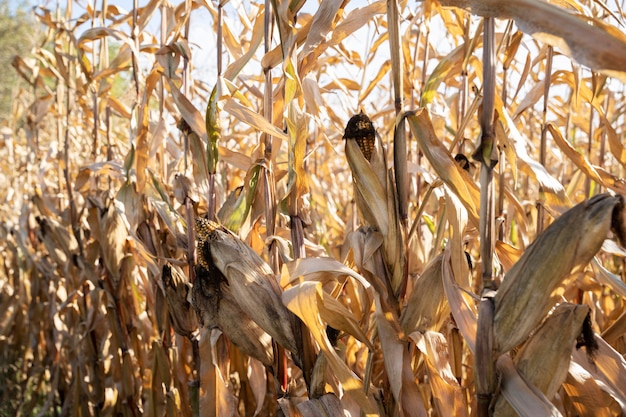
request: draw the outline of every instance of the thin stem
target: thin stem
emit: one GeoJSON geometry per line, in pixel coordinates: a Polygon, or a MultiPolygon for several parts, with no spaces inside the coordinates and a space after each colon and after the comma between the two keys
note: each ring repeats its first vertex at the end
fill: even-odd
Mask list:
{"type": "MultiPolygon", "coordinates": [[[[272,136],[267,134],[263,134],[264,158],[264,169],[265,173],[264,178],[265,204],[266,230],[266,237],[270,237],[274,235],[276,226],[275,221],[275,215],[276,211],[275,202],[275,188],[273,170],[272,141],[272,136]]],[[[263,115],[271,124],[273,121],[273,101],[272,97],[273,93],[272,76],[271,68],[264,68],[265,83],[264,88],[264,96],[263,115]]],[[[272,31],[271,28],[271,0],[265,0],[264,33],[264,49],[265,53],[269,52],[271,48],[272,31]]],[[[278,271],[280,267],[280,261],[278,251],[276,244],[270,243],[269,254],[270,264],[274,271],[278,271]]]]}
{"type": "MultiPolygon", "coordinates": [[[[544,167],[546,163],[547,141],[546,135],[547,133],[547,113],[552,70],[553,52],[552,46],[548,46],[544,83],[544,96],[542,114],[542,123],[540,149],[540,162],[544,167]]],[[[541,201],[538,205],[537,222],[537,234],[541,233],[544,224],[545,214],[545,210],[541,201]]],[[[544,190],[541,186],[539,190],[540,194],[542,198],[544,190]]]]}
{"type": "Polygon", "coordinates": [[[495,146],[493,120],[495,105],[495,36],[494,19],[485,17],[483,52],[483,70],[484,74],[483,89],[483,108],[482,117],[480,121],[482,133],[481,142],[478,148],[479,156],[482,163],[480,178],[481,183],[480,216],[481,256],[483,267],[483,288],[490,289],[494,288],[493,273],[494,215],[493,176],[493,167],[498,160],[494,156],[495,146]]]}
{"type": "Polygon", "coordinates": [[[476,374],[477,416],[482,417],[487,417],[489,413],[489,406],[493,397],[496,385],[494,371],[495,361],[492,355],[493,349],[493,296],[496,285],[493,275],[493,254],[495,235],[493,168],[497,161],[497,154],[495,150],[495,139],[493,123],[495,103],[495,26],[493,18],[485,18],[483,31],[483,113],[480,121],[482,132],[480,144],[474,156],[481,161],[480,184],[481,182],[479,233],[480,231],[480,248],[482,264],[482,298],[479,310],[478,325],[476,339],[476,353],[475,362],[476,374]]]}
{"type": "MultiPolygon", "coordinates": [[[[592,146],[593,142],[594,128],[594,124],[595,112],[594,107],[590,104],[589,114],[588,135],[587,156],[588,160],[591,160],[592,146]]],[[[591,180],[587,175],[585,178],[585,196],[590,199],[591,196],[591,180]]]]}

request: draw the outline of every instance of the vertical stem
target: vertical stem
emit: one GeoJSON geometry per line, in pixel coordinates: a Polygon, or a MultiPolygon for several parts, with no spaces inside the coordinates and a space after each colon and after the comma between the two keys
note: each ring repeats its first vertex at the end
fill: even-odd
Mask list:
{"type": "MultiPolygon", "coordinates": [[[[589,114],[588,137],[587,156],[588,160],[591,160],[592,146],[593,142],[594,126],[594,120],[595,112],[594,107],[590,104],[589,114]]],[[[585,178],[585,194],[586,198],[591,198],[591,180],[587,175],[585,178]]]]}
{"type": "MultiPolygon", "coordinates": [[[[140,93],[139,80],[139,71],[138,58],[133,51],[131,52],[132,64],[132,72],[135,89],[135,96],[132,108],[132,112],[136,111],[138,106],[140,93]]],[[[139,7],[138,0],[133,0],[132,22],[131,33],[131,38],[137,51],[140,51],[138,36],[137,38],[138,32],[137,24],[138,18],[138,9],[139,7]]],[[[137,126],[141,126],[141,115],[137,113],[137,126]]],[[[134,141],[136,133],[131,131],[130,137],[132,145],[134,141]]]]}
{"type": "MultiPolygon", "coordinates": [[[[265,163],[264,170],[265,211],[266,223],[266,237],[274,236],[276,227],[275,220],[275,188],[273,171],[272,140],[272,136],[267,134],[263,134],[264,158],[265,163]]],[[[265,83],[264,90],[264,96],[263,115],[271,124],[273,121],[273,89],[271,68],[264,68],[265,83]]],[[[264,33],[264,52],[269,53],[271,46],[272,35],[271,26],[271,0],[265,0],[264,33]]],[[[280,262],[278,250],[274,243],[270,243],[269,249],[269,256],[270,264],[274,271],[278,271],[280,267],[280,262]]]]}
{"type": "MultiPolygon", "coordinates": [[[[395,127],[393,148],[397,211],[401,230],[397,237],[390,236],[389,238],[397,238],[401,248],[403,235],[404,237],[404,257],[408,256],[409,248],[407,239],[408,229],[409,177],[408,170],[406,129],[403,117],[401,123],[396,123],[395,127]]],[[[393,82],[394,104],[396,119],[403,112],[403,81],[404,75],[402,46],[400,36],[400,24],[397,0],[387,0],[387,8],[388,30],[393,82]]],[[[396,292],[399,297],[403,299],[408,278],[408,262],[403,262],[402,281],[396,292]]],[[[391,217],[397,222],[396,216],[391,217]]]]}
{"type": "MultiPolygon", "coordinates": [[[[604,168],[605,156],[606,149],[607,133],[607,126],[603,126],[600,147],[600,152],[598,164],[601,168],[604,168]]],[[[605,97],[604,106],[604,114],[607,118],[608,116],[611,95],[608,92],[605,97]]],[[[602,186],[598,185],[598,193],[600,193],[600,187],[602,186]]]]}
{"type": "MultiPolygon", "coordinates": [[[[92,155],[95,162],[99,153],[98,146],[99,115],[98,102],[98,80],[91,85],[91,89],[93,92],[93,128],[92,137],[93,141],[92,146],[92,155]]],[[[95,64],[98,56],[95,46],[92,51],[92,67],[101,69],[100,63],[95,64]]],[[[96,18],[97,11],[96,0],[93,0],[93,14],[91,22],[93,28],[97,25],[96,18]]],[[[102,14],[106,11],[103,7],[102,14]]],[[[102,39],[99,44],[102,44],[102,39]]]]}
{"type": "MultiPolygon", "coordinates": [[[[70,171],[70,137],[71,115],[73,109],[75,89],[75,83],[71,82],[67,85],[66,94],[66,107],[64,133],[64,164],[63,173],[67,190],[69,214],[69,222],[73,233],[78,243],[79,253],[82,258],[83,255],[83,248],[79,225],[77,219],[77,211],[73,195],[73,190],[70,171]]],[[[70,81],[74,79],[78,76],[76,66],[68,59],[67,67],[70,81]]],[[[68,39],[67,46],[67,55],[72,57],[73,49],[73,45],[68,39]]],[[[68,0],[68,9],[70,9],[67,13],[71,13],[71,2],[68,0]]]]}
{"type": "MultiPolygon", "coordinates": [[[[207,153],[212,163],[209,163],[210,171],[208,174],[209,176],[208,217],[212,219],[216,219],[216,193],[215,184],[217,160],[213,160],[217,156],[213,154],[214,138],[209,136],[209,141],[207,149],[207,153]]],[[[222,75],[222,58],[223,44],[222,31],[223,9],[223,5],[219,1],[217,9],[217,75],[218,83],[220,82],[222,75]]],[[[219,111],[216,104],[215,106],[216,112],[215,117],[219,119],[219,111]]]]}
{"type": "Polygon", "coordinates": [[[505,229],[506,225],[507,215],[504,208],[505,184],[504,177],[505,173],[504,154],[504,150],[500,150],[500,156],[498,176],[499,181],[498,184],[498,194],[497,211],[498,215],[497,224],[498,240],[504,241],[505,235],[505,229]]]}
{"type": "MultiPolygon", "coordinates": [[[[159,153],[161,157],[160,164],[161,162],[161,175],[163,179],[167,178],[167,159],[166,144],[167,138],[164,136],[159,146],[159,153]]],[[[167,25],[166,14],[166,10],[167,10],[165,2],[162,2],[160,6],[161,19],[160,26],[160,46],[163,47],[166,41],[166,34],[165,34],[167,25]]],[[[158,92],[159,102],[159,118],[162,119],[164,113],[165,91],[164,80],[162,76],[159,80],[158,92]]]]}
{"type": "Polygon", "coordinates": [[[403,95],[403,63],[401,51],[403,46],[400,43],[400,26],[397,0],[387,0],[387,13],[390,51],[393,76],[394,105],[396,116],[402,112],[403,95]]]}
{"type": "Polygon", "coordinates": [[[493,274],[494,215],[493,176],[493,167],[497,161],[497,157],[495,153],[495,138],[493,124],[493,118],[495,106],[495,31],[493,18],[485,18],[483,49],[483,70],[484,74],[483,89],[483,111],[480,123],[482,132],[481,142],[478,149],[481,166],[480,180],[481,184],[480,217],[481,255],[483,267],[483,288],[494,289],[493,274]]]}
{"type": "Polygon", "coordinates": [[[489,413],[489,407],[494,394],[496,385],[495,370],[495,359],[493,355],[493,317],[494,307],[493,298],[495,294],[494,290],[496,286],[493,276],[493,248],[495,234],[493,168],[497,162],[497,156],[493,123],[495,103],[495,26],[493,18],[484,18],[483,56],[483,110],[480,122],[482,131],[480,143],[474,157],[481,161],[480,181],[481,185],[480,206],[480,221],[479,227],[481,243],[480,249],[482,264],[482,298],[480,303],[476,341],[475,370],[476,376],[477,413],[478,417],[487,417],[489,413]]]}
{"type": "MultiPolygon", "coordinates": [[[[190,281],[193,283],[195,280],[195,252],[194,213],[191,199],[187,194],[184,199],[187,225],[187,236],[189,244],[187,246],[187,258],[189,270],[190,281]]],[[[183,82],[182,86],[184,95],[189,97],[190,72],[188,63],[188,59],[184,56],[183,61],[183,82]]],[[[184,143],[183,156],[184,154],[184,173],[187,174],[188,166],[189,140],[189,130],[185,129],[183,133],[184,143]]],[[[188,40],[189,29],[190,25],[190,19],[191,5],[189,0],[185,1],[185,30],[184,34],[185,40],[188,40]]]]}
{"type": "Polygon", "coordinates": [[[429,22],[425,20],[424,24],[427,26],[426,34],[424,38],[424,53],[422,65],[421,91],[423,91],[426,83],[427,71],[427,66],[429,58],[429,49],[430,27],[429,22]]]}
{"type": "MultiPolygon", "coordinates": [[[[542,114],[542,123],[540,149],[540,162],[544,167],[546,163],[546,157],[547,147],[546,143],[547,125],[547,112],[551,79],[553,52],[552,46],[548,46],[544,83],[544,96],[542,114]]],[[[539,201],[538,205],[537,222],[537,234],[541,233],[544,226],[545,210],[543,206],[543,202],[539,201]]],[[[539,190],[540,194],[540,199],[543,199],[543,194],[544,190],[541,186],[539,190]]]]}
{"type": "MultiPolygon", "coordinates": [[[[460,139],[458,143],[458,153],[463,153],[464,143],[462,132],[458,132],[463,124],[463,120],[467,111],[468,91],[467,68],[464,66],[461,71],[461,90],[459,96],[460,101],[457,122],[458,122],[457,129],[457,135],[460,139]]],[[[469,12],[465,14],[464,35],[464,49],[469,48],[470,40],[471,36],[470,32],[471,28],[469,12]]],[[[463,56],[467,56],[467,52],[465,52],[463,56]]]]}

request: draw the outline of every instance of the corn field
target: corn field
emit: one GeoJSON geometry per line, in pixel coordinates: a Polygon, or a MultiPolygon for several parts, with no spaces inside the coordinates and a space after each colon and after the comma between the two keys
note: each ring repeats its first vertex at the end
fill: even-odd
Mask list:
{"type": "Polygon", "coordinates": [[[217,1],[73,2],[43,2],[32,10],[44,36],[29,55],[13,57],[12,68],[22,79],[8,123],[2,128],[0,208],[0,416],[595,416],[626,416],[626,106],[626,14],[618,0],[363,0],[217,1]]]}

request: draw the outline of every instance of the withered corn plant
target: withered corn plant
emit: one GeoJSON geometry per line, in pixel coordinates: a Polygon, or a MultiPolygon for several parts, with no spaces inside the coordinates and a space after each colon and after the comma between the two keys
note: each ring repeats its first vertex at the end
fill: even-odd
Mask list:
{"type": "Polygon", "coordinates": [[[13,118],[3,127],[0,250],[0,415],[49,416],[618,416],[626,414],[626,182],[625,114],[626,40],[622,2],[611,0],[514,0],[242,1],[192,0],[176,3],[160,0],[122,4],[68,2],[37,4],[33,11],[46,36],[39,46],[11,63],[27,85],[13,98],[13,118]]]}

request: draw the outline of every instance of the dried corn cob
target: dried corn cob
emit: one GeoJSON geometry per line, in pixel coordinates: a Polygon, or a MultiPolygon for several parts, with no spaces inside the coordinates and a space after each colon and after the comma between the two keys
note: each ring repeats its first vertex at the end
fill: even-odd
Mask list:
{"type": "Polygon", "coordinates": [[[344,139],[349,140],[355,140],[364,156],[370,162],[375,146],[375,137],[376,133],[373,125],[368,116],[361,111],[359,114],[353,116],[349,121],[345,128],[344,139]]]}
{"type": "Polygon", "coordinates": [[[539,236],[507,274],[495,298],[495,315],[494,319],[496,347],[499,353],[504,353],[524,341],[543,319],[554,304],[551,294],[563,279],[575,270],[585,266],[598,252],[610,229],[619,234],[624,228],[624,197],[601,194],[572,208],[563,214],[539,236]]]}
{"type": "Polygon", "coordinates": [[[270,337],[261,337],[261,345],[255,341],[262,334],[271,336],[280,345],[291,351],[295,360],[299,359],[300,349],[295,339],[294,330],[297,320],[296,316],[288,310],[282,302],[281,296],[282,292],[270,267],[247,245],[226,229],[213,221],[198,217],[196,221],[197,251],[198,261],[196,268],[196,283],[193,290],[193,303],[203,318],[203,326],[218,327],[237,345],[245,352],[265,363],[272,358],[267,341],[271,341],[270,337]]]}

